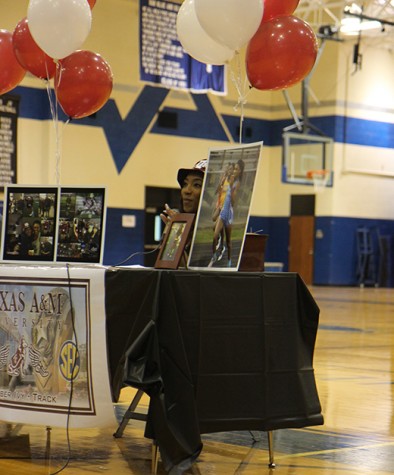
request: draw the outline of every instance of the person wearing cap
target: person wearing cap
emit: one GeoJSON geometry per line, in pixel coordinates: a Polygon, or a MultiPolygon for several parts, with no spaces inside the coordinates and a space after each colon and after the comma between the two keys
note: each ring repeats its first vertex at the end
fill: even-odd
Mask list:
{"type": "Polygon", "coordinates": [[[37,219],[33,221],[32,229],[33,228],[32,244],[34,251],[34,255],[40,255],[41,241],[41,220],[37,219]]]}
{"type": "Polygon", "coordinates": [[[32,228],[28,222],[25,222],[23,226],[22,232],[20,240],[20,255],[26,257],[34,254],[33,241],[33,232],[32,228]]]}
{"type": "MultiPolygon", "coordinates": [[[[207,160],[200,160],[191,168],[182,168],[178,170],[177,179],[180,186],[180,206],[179,210],[170,208],[166,203],[165,208],[160,216],[165,225],[165,226],[162,238],[162,242],[164,241],[164,237],[169,230],[171,221],[177,213],[189,213],[196,214],[198,210],[201,194],[205,172],[207,164],[207,160]]],[[[191,243],[191,234],[190,232],[189,242],[186,243],[185,249],[186,255],[189,250],[191,243]]],[[[186,265],[187,257],[184,255],[181,260],[182,266],[186,265]]]]}
{"type": "Polygon", "coordinates": [[[170,223],[172,218],[178,213],[197,213],[200,199],[203,181],[207,164],[207,160],[200,160],[191,168],[182,168],[178,170],[177,179],[181,189],[180,210],[170,208],[166,203],[165,208],[160,215],[162,220],[166,225],[170,223]]]}

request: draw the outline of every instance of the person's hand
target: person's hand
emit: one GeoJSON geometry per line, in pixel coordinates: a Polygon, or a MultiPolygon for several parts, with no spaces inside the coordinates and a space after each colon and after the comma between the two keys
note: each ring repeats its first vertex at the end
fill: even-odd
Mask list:
{"type": "Polygon", "coordinates": [[[165,204],[165,208],[161,214],[160,215],[161,218],[165,225],[166,223],[166,226],[177,213],[178,215],[178,210],[177,210],[170,208],[168,204],[165,204]]]}
{"type": "Polygon", "coordinates": [[[161,239],[163,240],[169,229],[171,221],[175,215],[179,213],[179,211],[171,208],[166,204],[165,203],[165,208],[161,214],[160,215],[160,216],[162,220],[165,225],[161,239]]]}

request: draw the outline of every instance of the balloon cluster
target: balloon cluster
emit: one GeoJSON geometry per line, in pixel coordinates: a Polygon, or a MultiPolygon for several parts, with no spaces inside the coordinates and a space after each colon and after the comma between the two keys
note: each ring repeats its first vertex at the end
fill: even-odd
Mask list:
{"type": "Polygon", "coordinates": [[[307,23],[293,15],[300,0],[184,0],[177,17],[177,32],[179,40],[187,53],[198,61],[208,64],[220,65],[228,63],[241,47],[247,44],[246,57],[246,72],[250,85],[260,90],[275,90],[287,88],[304,79],[311,70],[316,60],[318,48],[317,39],[312,29],[307,23]]]}
{"type": "Polygon", "coordinates": [[[177,20],[177,31],[178,37],[185,51],[195,59],[206,64],[221,65],[231,60],[235,52],[245,45],[258,29],[263,15],[263,0],[185,0],[178,11],[177,20]]]}
{"type": "Polygon", "coordinates": [[[92,17],[91,11],[97,0],[30,0],[26,17],[18,23],[13,33],[0,29],[0,61],[2,65],[0,73],[0,95],[10,91],[21,82],[27,71],[37,77],[48,81],[53,78],[57,100],[66,115],[71,118],[83,118],[96,112],[107,102],[112,90],[113,81],[111,67],[99,54],[88,51],[78,50],[90,32],[92,17]]]}

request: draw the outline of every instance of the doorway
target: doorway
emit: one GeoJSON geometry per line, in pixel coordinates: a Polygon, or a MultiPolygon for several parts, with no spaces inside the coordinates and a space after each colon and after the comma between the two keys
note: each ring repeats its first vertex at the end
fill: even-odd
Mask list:
{"type": "Polygon", "coordinates": [[[315,195],[291,195],[291,210],[289,224],[289,271],[298,273],[307,285],[313,285],[314,255],[315,223],[315,195]]]}
{"type": "Polygon", "coordinates": [[[159,244],[164,228],[164,224],[160,218],[160,214],[163,210],[166,202],[171,208],[179,208],[180,192],[178,188],[145,187],[145,214],[144,237],[144,267],[153,267],[157,257],[159,244]]]}

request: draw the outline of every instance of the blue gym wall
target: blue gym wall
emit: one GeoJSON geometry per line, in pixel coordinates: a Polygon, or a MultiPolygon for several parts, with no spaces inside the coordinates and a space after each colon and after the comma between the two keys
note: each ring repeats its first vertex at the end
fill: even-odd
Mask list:
{"type": "MultiPolygon", "coordinates": [[[[314,284],[323,285],[357,285],[357,229],[361,226],[367,226],[375,235],[378,229],[381,234],[394,235],[394,220],[359,219],[354,217],[316,216],[316,230],[320,230],[322,238],[316,238],[315,251],[314,284]]],[[[145,86],[126,118],[122,119],[115,102],[111,99],[95,116],[73,122],[82,128],[86,125],[103,128],[114,161],[120,174],[126,164],[157,111],[157,105],[162,103],[169,90],[145,86]]],[[[109,207],[107,213],[106,238],[104,258],[104,264],[113,265],[118,264],[132,254],[142,252],[144,241],[144,211],[139,209],[109,207]],[[125,228],[122,224],[123,215],[133,215],[138,225],[134,228],[125,228]]],[[[332,115],[312,118],[314,124],[334,139],[336,143],[357,144],[375,147],[394,148],[394,124],[332,115]]],[[[167,108],[162,110],[177,113],[179,127],[175,129],[160,128],[154,120],[148,133],[179,136],[220,141],[228,143],[207,95],[194,95],[193,99],[196,105],[196,111],[167,108]]],[[[250,217],[249,229],[261,230],[269,235],[265,260],[282,262],[287,271],[288,257],[288,217],[278,216],[250,217]]],[[[247,136],[243,138],[245,143],[257,141],[264,138],[264,147],[281,146],[283,128],[292,123],[292,120],[261,120],[245,117],[247,136]]],[[[52,120],[46,91],[27,87],[18,87],[12,93],[20,97],[20,117],[36,120],[52,120]]],[[[239,114],[222,116],[235,142],[239,136],[239,114]]],[[[139,253],[128,263],[143,264],[143,256],[139,253]]],[[[374,258],[377,267],[379,262],[378,243],[375,239],[374,258]]],[[[60,113],[59,119],[63,121],[67,119],[60,113]]],[[[392,285],[391,277],[388,285],[392,285]]]]}
{"type": "MultiPolygon", "coordinates": [[[[387,238],[390,248],[393,244],[394,228],[394,220],[383,220],[320,216],[315,218],[315,228],[323,237],[315,239],[314,268],[314,285],[354,286],[359,284],[358,277],[359,259],[357,233],[358,228],[367,228],[371,235],[372,241],[373,262],[375,267],[376,277],[379,281],[380,257],[379,236],[387,238]]],[[[104,265],[116,265],[133,256],[126,264],[143,264],[144,228],[142,224],[144,219],[144,214],[142,210],[119,209],[109,208],[107,212],[106,241],[104,259],[104,265]],[[134,215],[141,225],[134,229],[129,229],[122,227],[122,216],[127,214],[134,215]]],[[[251,216],[249,221],[248,230],[255,231],[260,231],[269,236],[266,247],[265,262],[278,262],[283,263],[283,271],[288,270],[288,260],[289,230],[287,217],[255,217],[251,216]]],[[[387,256],[389,272],[385,280],[380,282],[383,287],[394,287],[394,277],[391,271],[394,267],[393,256],[390,251],[387,256]]]]}
{"type": "MultiPolygon", "coordinates": [[[[374,270],[376,274],[376,281],[386,287],[394,287],[394,277],[392,269],[394,269],[394,257],[391,249],[394,243],[394,220],[367,219],[326,216],[316,216],[315,221],[315,229],[319,237],[315,237],[314,262],[314,275],[313,284],[318,285],[327,285],[350,286],[359,285],[359,276],[358,271],[360,263],[358,232],[360,228],[367,229],[370,235],[372,244],[370,261],[374,264],[374,270]],[[386,258],[387,262],[381,263],[382,254],[380,248],[383,238],[388,245],[386,258]],[[387,265],[387,273],[383,281],[379,281],[379,270],[383,264],[387,265]]],[[[288,270],[288,255],[289,235],[288,218],[278,217],[261,218],[251,217],[248,227],[254,230],[261,230],[269,236],[266,246],[265,261],[270,262],[283,262],[284,270],[288,270]]]]}

